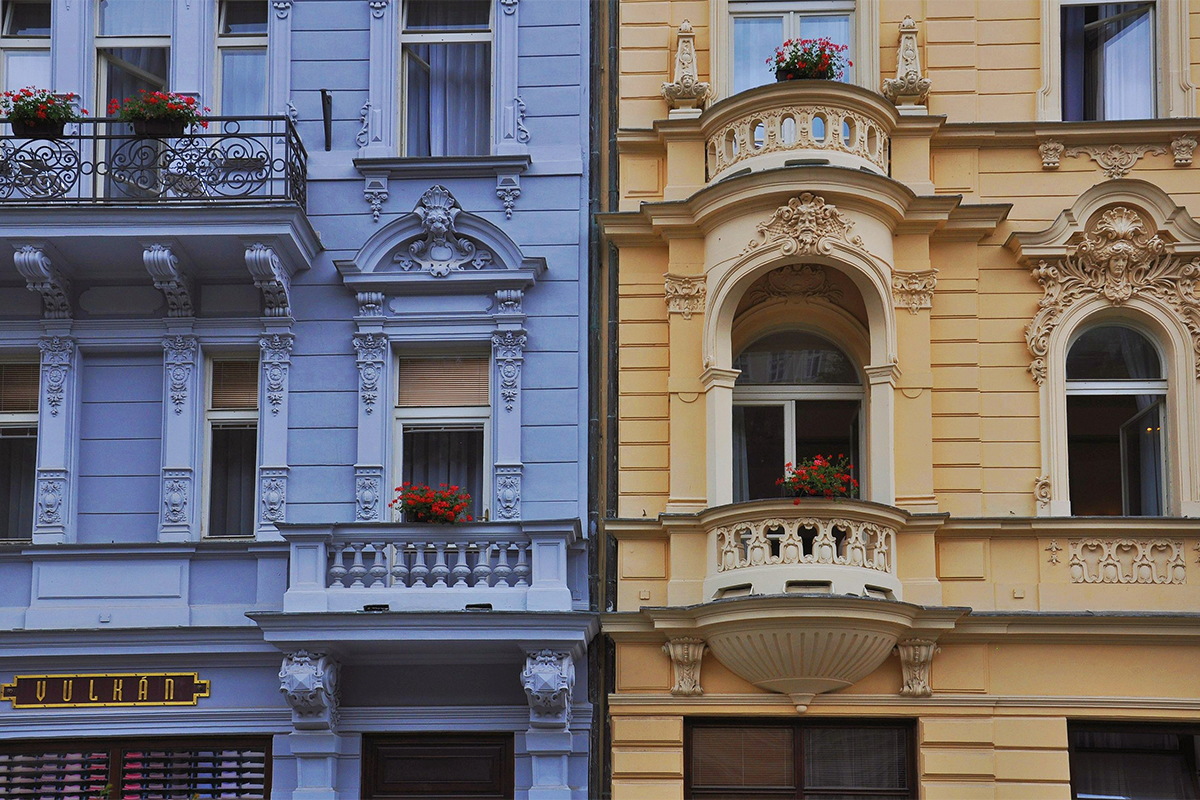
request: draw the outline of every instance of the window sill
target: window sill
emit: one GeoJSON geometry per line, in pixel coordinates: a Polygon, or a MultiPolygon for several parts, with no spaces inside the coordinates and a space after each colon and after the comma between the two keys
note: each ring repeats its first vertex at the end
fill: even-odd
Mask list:
{"type": "Polygon", "coordinates": [[[353,163],[356,169],[362,174],[401,179],[410,178],[431,178],[498,177],[504,175],[519,175],[529,168],[531,161],[530,155],[514,155],[462,156],[457,157],[385,158],[356,158],[353,163]]]}

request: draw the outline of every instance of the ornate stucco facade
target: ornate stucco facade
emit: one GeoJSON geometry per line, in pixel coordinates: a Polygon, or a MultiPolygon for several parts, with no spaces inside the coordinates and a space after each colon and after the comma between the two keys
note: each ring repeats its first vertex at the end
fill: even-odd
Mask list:
{"type": "Polygon", "coordinates": [[[1200,197],[1191,156],[1196,146],[1194,3],[1158,2],[1154,48],[1154,120],[1062,122],[1061,4],[1056,0],[858,2],[853,11],[853,80],[785,82],[732,92],[730,0],[619,3],[612,207],[600,216],[611,317],[607,370],[609,595],[602,629],[616,646],[608,697],[613,798],[682,798],[694,791],[691,724],[773,720],[902,721],[912,726],[913,797],[934,798],[1072,798],[1072,732],[1089,723],[1119,729],[1134,722],[1184,726],[1200,719],[1197,700],[1200,475],[1196,377],[1200,366],[1200,197]],[[735,417],[743,400],[737,358],[758,340],[797,330],[835,342],[858,372],[860,500],[737,501],[735,417]],[[1106,326],[1136,331],[1161,358],[1159,515],[1085,516],[1072,405],[1084,382],[1068,382],[1067,356],[1083,334],[1106,326]]]}

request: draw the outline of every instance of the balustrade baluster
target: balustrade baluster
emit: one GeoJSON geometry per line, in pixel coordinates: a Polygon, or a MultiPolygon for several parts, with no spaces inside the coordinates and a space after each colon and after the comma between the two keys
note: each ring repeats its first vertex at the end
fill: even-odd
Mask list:
{"type": "Polygon", "coordinates": [[[375,542],[370,545],[372,547],[374,554],[373,562],[368,571],[370,578],[369,587],[373,587],[377,585],[383,587],[388,574],[388,568],[385,563],[384,552],[385,544],[381,542],[375,542]]]}
{"type": "Polygon", "coordinates": [[[345,588],[344,580],[347,573],[347,569],[344,564],[343,559],[344,546],[338,544],[332,544],[329,553],[330,564],[327,574],[328,587],[333,588],[345,588]]]}
{"type": "Polygon", "coordinates": [[[407,563],[407,546],[403,544],[398,544],[393,546],[393,557],[391,569],[392,583],[393,587],[398,586],[406,589],[408,585],[409,569],[407,563]]]}
{"type": "Polygon", "coordinates": [[[446,550],[447,544],[444,542],[438,542],[433,545],[435,549],[435,562],[430,572],[430,576],[434,579],[434,587],[447,587],[446,578],[450,575],[450,570],[447,564],[446,557],[446,550]]]}
{"type": "Polygon", "coordinates": [[[511,544],[507,542],[497,542],[498,558],[498,562],[493,571],[496,586],[511,586],[509,580],[512,574],[512,568],[508,562],[508,551],[511,544]]]}
{"type": "Polygon", "coordinates": [[[491,557],[492,544],[488,543],[475,543],[475,548],[478,554],[475,566],[472,571],[473,579],[473,586],[481,586],[486,587],[490,586],[492,574],[491,557]]]}
{"type": "Polygon", "coordinates": [[[451,571],[451,575],[454,579],[453,585],[455,588],[462,587],[467,587],[467,579],[472,575],[472,571],[467,562],[467,550],[469,545],[464,542],[457,542],[452,545],[456,556],[455,563],[451,571]]]}
{"type": "Polygon", "coordinates": [[[366,543],[358,542],[353,542],[349,546],[353,551],[353,562],[348,571],[352,588],[365,587],[363,580],[369,571],[363,562],[363,550],[366,546],[366,543]]]}
{"type": "Polygon", "coordinates": [[[531,576],[531,568],[528,562],[528,551],[529,545],[522,543],[517,543],[518,562],[513,569],[513,575],[516,580],[515,585],[519,587],[525,587],[529,586],[529,580],[531,576]]]}
{"type": "Polygon", "coordinates": [[[412,565],[410,572],[413,588],[427,588],[428,584],[426,582],[430,572],[426,562],[426,543],[422,542],[414,543],[415,552],[412,565]]]}

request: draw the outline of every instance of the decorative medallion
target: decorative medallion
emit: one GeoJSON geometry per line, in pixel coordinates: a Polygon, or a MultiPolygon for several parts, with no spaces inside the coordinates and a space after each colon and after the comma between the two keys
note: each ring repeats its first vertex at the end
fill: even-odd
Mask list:
{"type": "Polygon", "coordinates": [[[853,222],[845,218],[834,205],[826,203],[822,197],[806,192],[777,209],[768,220],[759,224],[756,230],[756,237],[744,248],[743,255],[765,246],[779,244],[780,253],[786,256],[797,255],[830,254],[834,243],[842,244],[865,251],[865,246],[860,236],[852,235],[853,222]]]}
{"type": "Polygon", "coordinates": [[[407,252],[396,253],[394,260],[402,270],[409,271],[414,269],[426,271],[433,277],[446,277],[452,271],[460,271],[470,267],[476,270],[481,270],[491,265],[492,256],[489,251],[477,248],[473,242],[457,233],[454,223],[462,210],[457,201],[445,187],[436,184],[423,194],[414,210],[420,219],[425,236],[408,245],[407,252]]]}

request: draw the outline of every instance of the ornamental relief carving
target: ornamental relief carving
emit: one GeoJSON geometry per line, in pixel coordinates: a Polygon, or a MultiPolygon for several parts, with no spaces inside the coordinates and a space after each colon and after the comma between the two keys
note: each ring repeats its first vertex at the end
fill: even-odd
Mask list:
{"type": "Polygon", "coordinates": [[[1091,539],[1069,540],[1069,569],[1071,583],[1136,584],[1185,584],[1186,572],[1184,549],[1181,541],[1162,539],[1123,539],[1105,540],[1091,539]]]}
{"type": "Polygon", "coordinates": [[[44,377],[45,399],[52,416],[57,416],[64,400],[65,387],[75,348],[74,340],[67,337],[54,336],[40,339],[41,364],[44,377]]]}
{"type": "Polygon", "coordinates": [[[1125,178],[1141,158],[1148,154],[1165,155],[1169,149],[1177,167],[1191,166],[1193,153],[1197,145],[1197,140],[1189,134],[1182,134],[1166,145],[1159,144],[1113,145],[1081,145],[1068,147],[1060,141],[1051,139],[1039,143],[1039,152],[1041,156],[1043,169],[1058,169],[1063,157],[1073,157],[1087,156],[1096,163],[1108,178],[1125,178]]]}
{"type": "Polygon", "coordinates": [[[663,651],[670,657],[672,663],[673,679],[671,694],[677,696],[703,696],[700,677],[703,655],[707,645],[703,639],[688,637],[671,638],[663,647],[663,651]]]}
{"type": "Polygon", "coordinates": [[[907,272],[892,272],[892,285],[894,305],[898,308],[908,308],[911,313],[915,314],[922,309],[931,309],[933,295],[937,282],[937,269],[932,269],[923,271],[907,272]]]}
{"type": "Polygon", "coordinates": [[[187,397],[187,391],[190,382],[198,348],[198,339],[193,336],[178,335],[173,337],[165,337],[163,341],[165,367],[169,382],[169,395],[176,415],[182,415],[187,397]]]}
{"type": "Polygon", "coordinates": [[[747,244],[742,254],[747,254],[764,247],[778,244],[781,254],[785,256],[799,255],[830,254],[834,243],[842,244],[866,252],[862,238],[852,234],[853,222],[845,217],[834,205],[828,203],[820,196],[805,192],[777,209],[768,220],[758,224],[755,237],[747,244]]]}
{"type": "Polygon", "coordinates": [[[710,84],[699,80],[694,40],[695,34],[690,20],[684,20],[680,26],[677,35],[677,47],[674,65],[674,78],[672,82],[664,82],[661,87],[661,93],[672,109],[697,109],[694,113],[699,114],[698,109],[703,106],[710,93],[710,84]]]}
{"type": "Polygon", "coordinates": [[[796,303],[820,299],[834,305],[839,305],[843,296],[843,290],[831,282],[824,268],[818,265],[802,264],[786,266],[773,270],[755,281],[748,289],[742,303],[745,308],[772,300],[796,303]]]}
{"type": "Polygon", "coordinates": [[[456,230],[456,220],[463,211],[455,197],[444,186],[436,185],[431,187],[422,195],[413,211],[419,217],[423,234],[394,255],[393,260],[402,271],[423,271],[436,278],[446,277],[453,271],[463,271],[469,268],[480,270],[493,266],[492,253],[480,247],[456,230]]]}
{"type": "MultiPolygon", "coordinates": [[[[1171,246],[1151,230],[1139,214],[1125,207],[1113,207],[1088,228],[1079,244],[1069,248],[1064,256],[1050,260],[1040,259],[1032,269],[1032,274],[1042,286],[1044,294],[1038,305],[1038,311],[1026,329],[1026,343],[1033,357],[1029,370],[1039,386],[1045,382],[1047,372],[1046,359],[1050,337],[1066,311],[1078,302],[1099,298],[1119,307],[1136,295],[1152,297],[1168,304],[1188,330],[1196,352],[1200,355],[1200,300],[1195,293],[1195,284],[1200,275],[1200,256],[1186,259],[1171,252],[1171,246]]],[[[1198,357],[1196,369],[1200,378],[1200,361],[1198,357]]]]}
{"type": "Polygon", "coordinates": [[[664,277],[664,291],[669,313],[680,313],[684,319],[690,319],[694,313],[704,312],[706,293],[706,279],[702,277],[675,276],[668,273],[664,277]]]}

